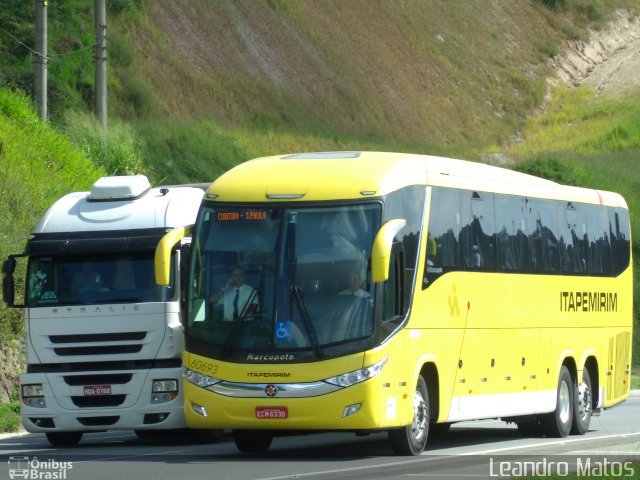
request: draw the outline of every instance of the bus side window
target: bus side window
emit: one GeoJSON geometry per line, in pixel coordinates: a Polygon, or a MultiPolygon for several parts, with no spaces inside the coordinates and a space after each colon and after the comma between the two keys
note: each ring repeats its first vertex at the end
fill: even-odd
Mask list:
{"type": "Polygon", "coordinates": [[[629,266],[630,258],[630,237],[629,214],[627,210],[620,208],[609,208],[609,228],[611,239],[612,260],[613,274],[617,276],[621,273],[629,266]]]}
{"type": "Polygon", "coordinates": [[[499,271],[514,272],[524,272],[528,270],[529,266],[529,252],[528,239],[526,234],[525,211],[525,206],[524,199],[520,197],[509,195],[496,194],[495,199],[496,219],[498,267],[499,271]]]}
{"type": "Polygon", "coordinates": [[[587,231],[589,246],[589,266],[591,275],[610,275],[612,271],[611,258],[611,249],[609,237],[609,221],[607,209],[596,205],[587,205],[587,231]]]}
{"type": "Polygon", "coordinates": [[[491,271],[495,271],[496,263],[496,235],[493,194],[484,192],[471,191],[461,191],[462,211],[462,228],[461,237],[462,255],[465,269],[491,271]]]}
{"type": "Polygon", "coordinates": [[[422,289],[426,288],[441,275],[447,272],[462,269],[462,264],[459,245],[461,232],[460,196],[458,190],[446,188],[433,187],[431,195],[429,224],[426,245],[426,258],[422,289]]]}
{"type": "Polygon", "coordinates": [[[560,252],[558,238],[559,236],[557,214],[554,202],[548,200],[536,199],[527,199],[527,222],[531,259],[531,271],[535,273],[548,273],[560,271],[560,252]]]}
{"type": "Polygon", "coordinates": [[[588,273],[588,244],[586,234],[586,222],[584,206],[580,204],[569,202],[565,204],[559,202],[560,207],[559,211],[561,222],[561,232],[560,245],[562,261],[562,269],[564,273],[577,274],[584,274],[588,273]],[[563,204],[566,208],[562,209],[563,204]],[[564,222],[562,221],[564,213],[564,222]]]}
{"type": "Polygon", "coordinates": [[[393,247],[389,271],[389,277],[384,286],[383,302],[384,306],[382,333],[382,337],[386,338],[404,318],[407,312],[407,306],[404,300],[405,292],[405,277],[402,273],[404,270],[404,251],[401,243],[397,242],[393,247]]]}

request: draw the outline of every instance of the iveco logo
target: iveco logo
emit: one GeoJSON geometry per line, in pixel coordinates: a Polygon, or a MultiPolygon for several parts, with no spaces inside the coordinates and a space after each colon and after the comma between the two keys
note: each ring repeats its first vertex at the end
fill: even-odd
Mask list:
{"type": "Polygon", "coordinates": [[[273,397],[277,394],[278,390],[276,386],[272,384],[268,384],[264,389],[265,394],[269,397],[273,397]]]}

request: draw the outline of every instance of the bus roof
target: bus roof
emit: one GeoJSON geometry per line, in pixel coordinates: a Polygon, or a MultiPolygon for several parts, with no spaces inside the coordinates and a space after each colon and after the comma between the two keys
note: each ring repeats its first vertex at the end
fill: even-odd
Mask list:
{"type": "Polygon", "coordinates": [[[545,198],[564,199],[571,201],[627,207],[623,198],[617,194],[576,187],[564,186],[551,181],[511,170],[474,162],[435,156],[397,153],[352,151],[348,152],[323,152],[263,157],[245,162],[228,171],[213,182],[207,192],[207,197],[226,202],[309,201],[357,199],[375,196],[381,196],[409,185],[431,185],[545,198]]]}

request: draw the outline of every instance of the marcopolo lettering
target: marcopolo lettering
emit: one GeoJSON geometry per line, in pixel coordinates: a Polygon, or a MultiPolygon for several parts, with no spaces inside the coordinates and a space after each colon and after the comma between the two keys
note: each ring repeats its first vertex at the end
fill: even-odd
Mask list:
{"type": "Polygon", "coordinates": [[[245,360],[250,361],[274,362],[283,361],[291,361],[295,359],[294,355],[290,354],[258,354],[248,353],[245,360]]]}
{"type": "Polygon", "coordinates": [[[617,293],[613,292],[579,292],[560,291],[560,310],[563,312],[617,312],[618,302],[617,293]]]}

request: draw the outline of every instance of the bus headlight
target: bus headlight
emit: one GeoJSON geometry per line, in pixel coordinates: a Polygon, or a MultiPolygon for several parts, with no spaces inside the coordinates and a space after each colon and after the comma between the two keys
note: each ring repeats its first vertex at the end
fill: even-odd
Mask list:
{"type": "Polygon", "coordinates": [[[380,361],[373,365],[351,372],[326,379],[324,381],[331,384],[342,387],[348,387],[372,378],[378,375],[388,360],[387,356],[380,361]]]}
{"type": "Polygon", "coordinates": [[[209,376],[205,375],[201,373],[185,368],[183,374],[183,378],[187,381],[195,385],[205,388],[220,382],[222,380],[209,376]]]}

